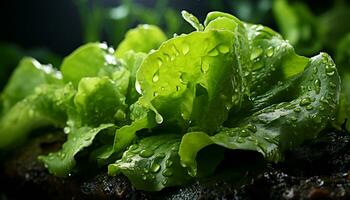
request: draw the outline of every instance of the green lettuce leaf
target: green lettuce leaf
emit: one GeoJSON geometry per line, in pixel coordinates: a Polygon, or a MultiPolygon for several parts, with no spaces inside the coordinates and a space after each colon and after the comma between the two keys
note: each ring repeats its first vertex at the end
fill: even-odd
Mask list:
{"type": "Polygon", "coordinates": [[[74,98],[74,103],[75,105],[83,126],[86,125],[92,126],[94,127],[100,124],[126,122],[126,110],[125,97],[119,90],[119,85],[107,77],[87,77],[80,80],[77,92],[74,98]]]}
{"type": "Polygon", "coordinates": [[[231,128],[224,128],[215,135],[210,136],[202,132],[195,132],[187,133],[183,138],[181,142],[179,153],[183,165],[188,167],[191,175],[195,176],[197,172],[196,157],[198,151],[207,146],[212,144],[216,144],[229,149],[239,149],[256,151],[260,153],[267,159],[276,162],[283,160],[283,154],[286,150],[291,149],[299,145],[306,140],[316,138],[318,133],[328,126],[334,119],[339,97],[340,85],[340,80],[335,65],[331,59],[327,54],[323,53],[310,59],[309,63],[304,72],[297,75],[289,79],[280,85],[273,86],[265,94],[258,96],[254,103],[254,110],[259,109],[252,114],[242,119],[231,128]],[[269,102],[265,104],[261,104],[261,102],[269,102]]]}
{"type": "Polygon", "coordinates": [[[124,40],[120,43],[116,50],[115,54],[118,58],[122,58],[126,52],[130,51],[147,53],[151,51],[153,49],[157,49],[160,45],[161,43],[167,39],[164,33],[157,26],[145,24],[143,25],[139,25],[135,28],[128,31],[125,36],[124,40]]]}
{"type": "Polygon", "coordinates": [[[60,127],[64,127],[67,120],[67,111],[72,103],[72,101],[75,91],[72,86],[69,84],[64,87],[53,85],[44,85],[36,89],[35,93],[18,102],[5,113],[0,120],[0,149],[5,149],[12,148],[21,144],[24,142],[30,132],[35,129],[48,126],[60,127]]]}
{"type": "Polygon", "coordinates": [[[9,80],[0,97],[2,100],[3,107],[5,112],[18,102],[28,96],[35,92],[35,88],[43,84],[61,84],[62,76],[60,72],[56,70],[50,65],[42,65],[36,60],[32,58],[27,57],[22,59],[11,76],[9,80]]]}
{"type": "Polygon", "coordinates": [[[178,154],[178,150],[181,138],[178,134],[163,134],[158,136],[151,136],[142,139],[128,148],[124,153],[122,158],[115,163],[109,165],[108,170],[110,175],[115,175],[121,173],[127,176],[133,186],[139,189],[150,191],[158,191],[166,187],[182,185],[193,179],[187,173],[185,169],[181,166],[178,154]]]}
{"type": "Polygon", "coordinates": [[[239,106],[243,98],[245,87],[242,86],[245,79],[244,72],[237,54],[244,45],[236,46],[234,44],[244,44],[244,29],[242,25],[231,21],[236,29],[231,31],[216,29],[209,29],[202,32],[193,32],[187,35],[182,35],[169,40],[163,43],[158,50],[154,51],[146,57],[139,70],[137,76],[137,86],[138,92],[143,96],[138,100],[147,108],[153,110],[156,114],[156,121],[160,124],[165,119],[165,124],[176,124],[180,127],[192,126],[212,132],[225,120],[228,112],[234,106],[239,106]]]}
{"type": "Polygon", "coordinates": [[[93,141],[97,134],[104,130],[115,126],[112,124],[102,124],[96,128],[88,127],[84,126],[77,129],[73,129],[68,132],[68,137],[67,141],[63,144],[62,149],[54,153],[50,153],[46,156],[39,156],[39,160],[40,160],[44,163],[46,168],[48,168],[49,172],[57,176],[64,177],[69,175],[69,174],[76,164],[76,160],[74,159],[75,155],[86,147],[90,146],[93,142],[93,141]]]}
{"type": "Polygon", "coordinates": [[[63,75],[64,82],[72,82],[76,87],[80,80],[84,77],[93,77],[98,76],[101,72],[103,76],[105,72],[112,69],[116,70],[120,67],[120,63],[114,56],[114,49],[109,47],[104,43],[90,43],[80,47],[64,59],[60,69],[63,75]]]}

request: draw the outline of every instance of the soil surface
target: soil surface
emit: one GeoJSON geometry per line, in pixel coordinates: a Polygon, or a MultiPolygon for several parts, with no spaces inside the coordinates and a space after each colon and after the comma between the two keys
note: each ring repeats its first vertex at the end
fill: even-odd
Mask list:
{"type": "Polygon", "coordinates": [[[321,134],[319,138],[309,142],[294,150],[287,153],[284,162],[277,164],[266,163],[261,156],[253,152],[241,151],[227,152],[225,160],[218,168],[216,175],[190,184],[186,186],[175,188],[168,188],[162,191],[152,193],[135,190],[126,178],[122,175],[114,177],[108,176],[105,167],[98,172],[91,174],[91,169],[82,166],[95,166],[81,164],[78,168],[70,177],[63,179],[50,175],[45,168],[37,159],[38,155],[46,154],[59,148],[64,141],[64,134],[50,133],[35,138],[12,154],[7,156],[0,166],[0,200],[31,199],[113,199],[165,199],[172,200],[179,199],[183,200],[204,199],[233,199],[237,200],[262,199],[283,199],[287,200],[294,199],[350,199],[350,176],[349,172],[350,166],[350,134],[336,131],[329,131],[321,134]]]}

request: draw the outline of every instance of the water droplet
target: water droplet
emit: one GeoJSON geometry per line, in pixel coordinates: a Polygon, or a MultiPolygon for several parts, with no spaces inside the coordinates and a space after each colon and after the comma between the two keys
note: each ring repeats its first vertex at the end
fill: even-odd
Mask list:
{"type": "Polygon", "coordinates": [[[164,175],[162,176],[169,177],[173,175],[173,172],[169,169],[165,169],[162,174],[164,175]]]}
{"type": "Polygon", "coordinates": [[[307,107],[306,105],[306,110],[312,110],[313,108],[313,106],[312,105],[308,105],[307,107]]]}
{"type": "MultiPolygon", "coordinates": [[[[254,133],[257,131],[257,127],[256,126],[252,124],[248,124],[247,127],[247,129],[254,133]]],[[[242,134],[242,136],[243,136],[243,135],[242,134]]]]}
{"type": "Polygon", "coordinates": [[[237,143],[243,143],[244,142],[244,138],[240,137],[237,137],[236,140],[237,143]]]}
{"type": "Polygon", "coordinates": [[[292,120],[290,121],[296,122],[297,120],[298,119],[294,116],[293,115],[290,119],[292,120]]]}
{"type": "Polygon", "coordinates": [[[218,48],[220,53],[225,54],[229,52],[230,50],[230,48],[226,45],[222,44],[224,45],[220,45],[218,48]]]}
{"type": "Polygon", "coordinates": [[[156,113],[155,119],[158,124],[161,124],[163,121],[163,117],[158,113],[156,113]]]}
{"type": "Polygon", "coordinates": [[[208,56],[214,57],[219,55],[219,51],[215,48],[213,48],[209,53],[208,51],[208,56]]]}
{"type": "Polygon", "coordinates": [[[297,113],[301,112],[301,108],[298,107],[294,109],[294,112],[298,112],[297,113]]]}
{"type": "Polygon", "coordinates": [[[145,175],[143,175],[142,178],[143,180],[147,180],[147,176],[145,175]]]}
{"type": "Polygon", "coordinates": [[[64,127],[63,131],[64,131],[65,134],[69,134],[71,130],[70,127],[64,127]]]}
{"type": "Polygon", "coordinates": [[[159,69],[153,76],[152,80],[153,82],[157,82],[159,79],[159,69]]]}
{"type": "Polygon", "coordinates": [[[153,156],[154,152],[150,150],[146,149],[144,151],[143,149],[140,153],[140,156],[144,158],[148,158],[152,156],[153,156]]]}
{"type": "Polygon", "coordinates": [[[149,173],[149,170],[147,168],[145,168],[143,169],[144,173],[147,173],[145,174],[149,173]]]}
{"type": "Polygon", "coordinates": [[[141,87],[140,83],[136,80],[135,84],[135,88],[138,93],[141,94],[142,94],[141,87]]]}
{"type": "Polygon", "coordinates": [[[170,61],[170,57],[169,54],[163,54],[163,58],[164,57],[166,61],[170,61]]]}
{"type": "Polygon", "coordinates": [[[155,173],[159,171],[161,167],[159,164],[154,162],[154,164],[153,162],[150,168],[151,171],[155,173]]]}
{"type": "Polygon", "coordinates": [[[173,47],[173,50],[175,54],[175,56],[178,56],[179,54],[179,52],[176,46],[175,45],[171,46],[173,47]]]}
{"type": "Polygon", "coordinates": [[[319,79],[316,79],[314,83],[315,85],[315,89],[317,94],[319,94],[321,86],[321,83],[319,79]]]}
{"type": "Polygon", "coordinates": [[[252,60],[254,60],[260,56],[263,52],[263,50],[259,47],[255,48],[252,50],[252,52],[250,58],[252,60]]]}
{"type": "Polygon", "coordinates": [[[162,59],[160,58],[158,58],[157,61],[159,66],[161,66],[163,63],[162,59]]]}
{"type": "Polygon", "coordinates": [[[310,104],[311,102],[310,98],[309,97],[305,97],[307,98],[302,99],[299,104],[301,106],[306,106],[310,104]]]}
{"type": "Polygon", "coordinates": [[[166,163],[166,167],[171,167],[173,164],[173,160],[172,162],[169,158],[168,161],[167,159],[165,165],[166,163]]]}
{"type": "Polygon", "coordinates": [[[254,62],[252,68],[253,71],[255,71],[263,67],[264,65],[262,61],[256,61],[258,62],[254,62]]]}
{"type": "Polygon", "coordinates": [[[322,122],[322,118],[320,116],[316,115],[315,115],[312,117],[314,122],[318,124],[322,122]]]}
{"type": "Polygon", "coordinates": [[[330,82],[329,84],[331,88],[336,88],[337,86],[334,82],[330,82]]]}
{"type": "Polygon", "coordinates": [[[129,150],[133,151],[137,149],[138,149],[138,145],[136,144],[134,144],[130,146],[129,149],[129,150]]]}
{"type": "Polygon", "coordinates": [[[158,159],[162,159],[166,156],[165,155],[164,153],[160,153],[155,157],[158,159]]]}
{"type": "Polygon", "coordinates": [[[166,186],[168,182],[168,181],[169,180],[165,179],[163,180],[162,181],[162,185],[166,186]]]}
{"type": "Polygon", "coordinates": [[[156,91],[154,91],[153,94],[154,97],[157,97],[158,96],[158,92],[156,91]]]}
{"type": "Polygon", "coordinates": [[[177,85],[176,87],[176,91],[180,91],[181,87],[180,89],[180,86],[177,85]]]}
{"type": "Polygon", "coordinates": [[[183,44],[182,47],[182,51],[183,55],[187,55],[189,51],[189,45],[187,44],[183,44]]]}
{"type": "Polygon", "coordinates": [[[273,47],[269,47],[266,51],[266,55],[269,57],[273,56],[274,52],[274,48],[273,47]]]}

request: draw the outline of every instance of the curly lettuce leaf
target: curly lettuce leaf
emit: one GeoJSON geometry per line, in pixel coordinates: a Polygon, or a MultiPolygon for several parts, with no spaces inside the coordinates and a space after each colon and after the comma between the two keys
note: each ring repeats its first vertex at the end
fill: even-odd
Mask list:
{"type": "Polygon", "coordinates": [[[255,101],[260,109],[244,119],[240,120],[235,127],[229,128],[224,128],[214,136],[210,136],[202,132],[195,132],[187,133],[183,138],[181,142],[179,153],[182,163],[189,168],[190,175],[195,176],[197,172],[196,157],[198,151],[213,143],[229,149],[239,149],[256,151],[260,153],[267,159],[276,162],[283,160],[283,152],[299,145],[306,140],[315,138],[318,134],[334,120],[335,113],[339,98],[340,84],[340,80],[335,65],[331,59],[327,54],[323,53],[315,57],[311,58],[309,63],[304,72],[289,79],[281,85],[273,87],[263,95],[259,96],[255,101]],[[257,102],[269,102],[263,106],[257,102]]]}
{"type": "Polygon", "coordinates": [[[147,108],[153,110],[156,114],[156,119],[157,123],[162,123],[164,118],[165,123],[172,123],[177,124],[181,127],[186,127],[191,121],[191,125],[210,132],[214,131],[226,118],[229,109],[240,104],[244,95],[242,86],[244,77],[240,67],[240,62],[235,53],[240,51],[239,47],[243,47],[244,45],[238,47],[233,44],[244,41],[244,30],[241,24],[235,23],[236,29],[231,31],[211,29],[200,32],[193,32],[187,35],[182,35],[169,40],[163,43],[160,48],[147,56],[139,69],[137,76],[137,81],[138,91],[142,96],[139,101],[147,108]]]}
{"type": "Polygon", "coordinates": [[[181,166],[178,154],[178,150],[181,138],[178,134],[163,134],[158,136],[151,136],[142,139],[128,148],[124,153],[121,159],[112,164],[109,165],[108,170],[110,175],[115,175],[121,173],[127,176],[130,181],[131,181],[132,185],[138,189],[149,191],[158,191],[166,187],[182,185],[193,179],[187,173],[185,169],[181,166]]]}
{"type": "Polygon", "coordinates": [[[116,50],[115,54],[118,58],[122,58],[126,52],[130,51],[147,53],[151,51],[153,49],[157,49],[160,45],[163,42],[167,39],[164,33],[157,26],[145,24],[143,25],[139,25],[135,28],[128,31],[125,36],[124,40],[120,43],[116,50]]]}
{"type": "Polygon", "coordinates": [[[1,96],[4,112],[8,111],[11,107],[21,100],[35,92],[35,88],[41,85],[46,84],[61,84],[62,76],[60,72],[56,70],[50,65],[42,65],[36,60],[32,58],[27,57],[22,59],[11,76],[6,86],[1,94],[1,96]]]}
{"type": "Polygon", "coordinates": [[[5,149],[12,148],[21,144],[28,136],[32,130],[42,127],[50,126],[63,127],[67,120],[67,111],[72,102],[75,91],[72,86],[69,84],[62,88],[54,85],[44,85],[36,89],[35,93],[18,102],[5,113],[0,120],[0,149],[5,149]]]}
{"type": "Polygon", "coordinates": [[[104,43],[89,43],[80,47],[64,59],[60,69],[63,75],[63,80],[66,82],[72,82],[76,87],[80,80],[85,77],[94,77],[99,75],[99,73],[102,73],[102,76],[105,75],[106,71],[109,72],[113,70],[112,72],[116,70],[120,67],[120,64],[113,54],[115,49],[109,47],[104,43]]]}
{"type": "Polygon", "coordinates": [[[83,126],[86,125],[92,126],[94,127],[100,124],[126,122],[126,110],[125,97],[119,90],[119,85],[107,77],[87,77],[80,80],[77,92],[74,98],[74,103],[75,105],[83,126]]]}
{"type": "Polygon", "coordinates": [[[115,126],[112,124],[101,124],[99,127],[95,128],[85,126],[77,129],[73,129],[69,131],[67,141],[63,144],[62,149],[54,153],[50,153],[46,156],[39,156],[39,160],[43,162],[46,168],[48,168],[49,172],[57,176],[64,177],[68,176],[71,171],[76,165],[76,160],[74,159],[75,155],[85,148],[91,145],[96,135],[103,131],[115,126]]]}

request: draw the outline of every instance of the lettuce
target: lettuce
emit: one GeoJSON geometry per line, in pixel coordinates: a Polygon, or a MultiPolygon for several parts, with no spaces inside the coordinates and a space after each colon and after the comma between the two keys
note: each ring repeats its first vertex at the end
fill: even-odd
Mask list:
{"type": "MultiPolygon", "coordinates": [[[[74,170],[81,159],[87,159],[98,166],[108,166],[109,175],[125,174],[136,188],[149,191],[159,191],[166,187],[183,185],[191,181],[213,174],[217,166],[224,158],[225,151],[236,150],[254,151],[259,153],[269,162],[282,162],[286,151],[296,147],[305,141],[316,138],[321,131],[335,124],[338,125],[348,117],[349,104],[346,84],[341,85],[337,69],[329,55],[325,53],[309,58],[297,54],[291,44],[276,32],[267,27],[243,22],[230,14],[219,12],[209,12],[203,24],[190,13],[182,11],[183,18],[196,30],[187,34],[176,35],[167,40],[164,34],[157,26],[141,25],[129,31],[116,50],[103,43],[89,43],[79,48],[65,58],[59,70],[44,66],[29,57],[23,60],[11,78],[0,98],[0,150],[8,150],[23,143],[38,127],[53,126],[61,128],[68,136],[60,150],[38,157],[51,174],[62,177],[68,176],[74,170]]],[[[345,72],[341,80],[348,82],[348,77],[345,72]]],[[[339,50],[339,57],[343,55],[344,50],[339,50]]],[[[281,0],[278,6],[284,6],[281,0]]]]}

